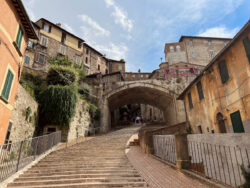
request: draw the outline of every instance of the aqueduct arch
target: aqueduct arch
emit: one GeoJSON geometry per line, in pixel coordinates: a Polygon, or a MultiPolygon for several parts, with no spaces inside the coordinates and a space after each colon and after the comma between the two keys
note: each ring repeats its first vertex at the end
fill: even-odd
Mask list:
{"type": "Polygon", "coordinates": [[[171,89],[170,85],[165,85],[161,82],[156,80],[156,81],[149,80],[147,81],[125,82],[122,82],[116,85],[116,87],[109,91],[106,91],[102,96],[102,108],[101,128],[102,132],[108,131],[111,127],[111,120],[110,115],[111,111],[122,106],[135,103],[148,104],[156,107],[163,111],[165,120],[167,125],[172,125],[186,120],[184,108],[182,101],[177,101],[176,99],[177,95],[174,90],[171,89]]]}

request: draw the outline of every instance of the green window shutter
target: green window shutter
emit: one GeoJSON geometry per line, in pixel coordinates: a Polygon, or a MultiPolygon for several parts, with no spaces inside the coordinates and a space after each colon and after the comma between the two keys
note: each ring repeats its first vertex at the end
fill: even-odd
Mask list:
{"type": "Polygon", "coordinates": [[[245,48],[246,54],[248,58],[249,63],[250,65],[250,42],[248,37],[246,37],[243,41],[244,46],[245,48]]]}
{"type": "Polygon", "coordinates": [[[30,57],[28,56],[26,56],[25,59],[25,64],[27,64],[28,65],[30,61],[30,57]]]}
{"type": "Polygon", "coordinates": [[[201,82],[200,80],[197,84],[197,88],[199,96],[199,99],[202,100],[204,98],[204,94],[202,88],[201,82]]]}
{"type": "Polygon", "coordinates": [[[221,79],[221,81],[223,84],[229,80],[229,76],[227,66],[225,61],[220,61],[218,65],[221,79]]]}
{"type": "Polygon", "coordinates": [[[188,94],[189,108],[192,109],[193,108],[192,97],[191,98],[191,93],[188,93],[188,94]]]}
{"type": "Polygon", "coordinates": [[[1,95],[4,99],[8,100],[9,99],[10,91],[12,84],[14,76],[12,72],[9,70],[8,71],[7,76],[5,81],[3,90],[1,95]]]}
{"type": "Polygon", "coordinates": [[[23,37],[23,31],[21,27],[21,25],[19,25],[19,27],[16,39],[16,43],[19,48],[21,48],[22,39],[23,37]]]}

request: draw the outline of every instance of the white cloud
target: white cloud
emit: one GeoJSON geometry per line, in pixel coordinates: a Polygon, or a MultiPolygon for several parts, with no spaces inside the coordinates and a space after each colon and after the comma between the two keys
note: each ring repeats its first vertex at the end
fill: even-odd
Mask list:
{"type": "Polygon", "coordinates": [[[63,23],[62,27],[63,25],[63,29],[64,27],[68,32],[73,33],[74,33],[74,31],[72,27],[66,23],[63,23]]]}
{"type": "Polygon", "coordinates": [[[108,58],[110,58],[118,60],[122,59],[126,59],[126,56],[128,51],[128,47],[126,45],[122,44],[117,45],[113,43],[108,43],[110,44],[105,46],[103,45],[94,45],[95,48],[103,53],[107,55],[108,58]]]}
{"type": "Polygon", "coordinates": [[[219,37],[232,38],[239,30],[239,28],[237,27],[233,29],[229,29],[224,26],[219,26],[221,27],[216,27],[210,28],[204,31],[200,31],[198,35],[200,36],[211,37],[219,37]]]}
{"type": "Polygon", "coordinates": [[[109,36],[110,34],[110,32],[102,27],[96,22],[88,16],[86,15],[79,15],[80,18],[84,25],[82,26],[81,27],[81,28],[85,34],[86,35],[92,35],[90,34],[97,36],[109,36]]]}
{"type": "Polygon", "coordinates": [[[128,18],[127,13],[127,12],[123,10],[117,5],[115,3],[113,0],[105,0],[107,7],[112,7],[114,10],[111,15],[115,18],[115,23],[121,25],[123,29],[127,30],[129,32],[132,30],[133,26],[133,22],[132,20],[128,18]]]}

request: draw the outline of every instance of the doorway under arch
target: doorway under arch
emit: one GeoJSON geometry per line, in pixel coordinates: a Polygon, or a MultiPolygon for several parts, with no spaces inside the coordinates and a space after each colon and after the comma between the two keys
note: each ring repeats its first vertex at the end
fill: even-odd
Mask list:
{"type": "Polygon", "coordinates": [[[219,112],[216,116],[216,119],[218,126],[219,133],[227,133],[225,122],[223,114],[219,112]]]}

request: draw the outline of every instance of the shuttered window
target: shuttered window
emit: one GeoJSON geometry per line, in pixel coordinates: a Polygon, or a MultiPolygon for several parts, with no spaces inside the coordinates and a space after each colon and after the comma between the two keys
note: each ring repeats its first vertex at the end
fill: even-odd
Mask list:
{"type": "Polygon", "coordinates": [[[243,41],[244,46],[245,48],[246,54],[248,58],[249,63],[250,65],[250,42],[248,37],[246,37],[243,41]]]}
{"type": "Polygon", "coordinates": [[[18,33],[17,34],[16,41],[15,41],[19,49],[21,48],[21,46],[23,35],[23,31],[20,25],[19,26],[18,33]]]}
{"type": "Polygon", "coordinates": [[[188,93],[188,94],[189,108],[192,109],[193,108],[192,97],[191,98],[191,93],[188,93]]]}
{"type": "Polygon", "coordinates": [[[204,94],[202,88],[201,81],[199,81],[196,86],[197,86],[197,90],[199,95],[199,99],[202,100],[204,98],[204,94]]]}
{"type": "Polygon", "coordinates": [[[229,76],[227,66],[225,61],[220,61],[218,65],[221,79],[221,81],[223,84],[229,80],[229,76]]]}
{"type": "Polygon", "coordinates": [[[11,70],[8,70],[7,76],[5,80],[4,87],[1,94],[1,97],[5,99],[6,100],[10,99],[9,98],[11,88],[14,76],[14,75],[11,70]]]}
{"type": "Polygon", "coordinates": [[[26,56],[25,59],[25,64],[27,64],[28,65],[30,61],[30,57],[28,56],[26,56]]]}

